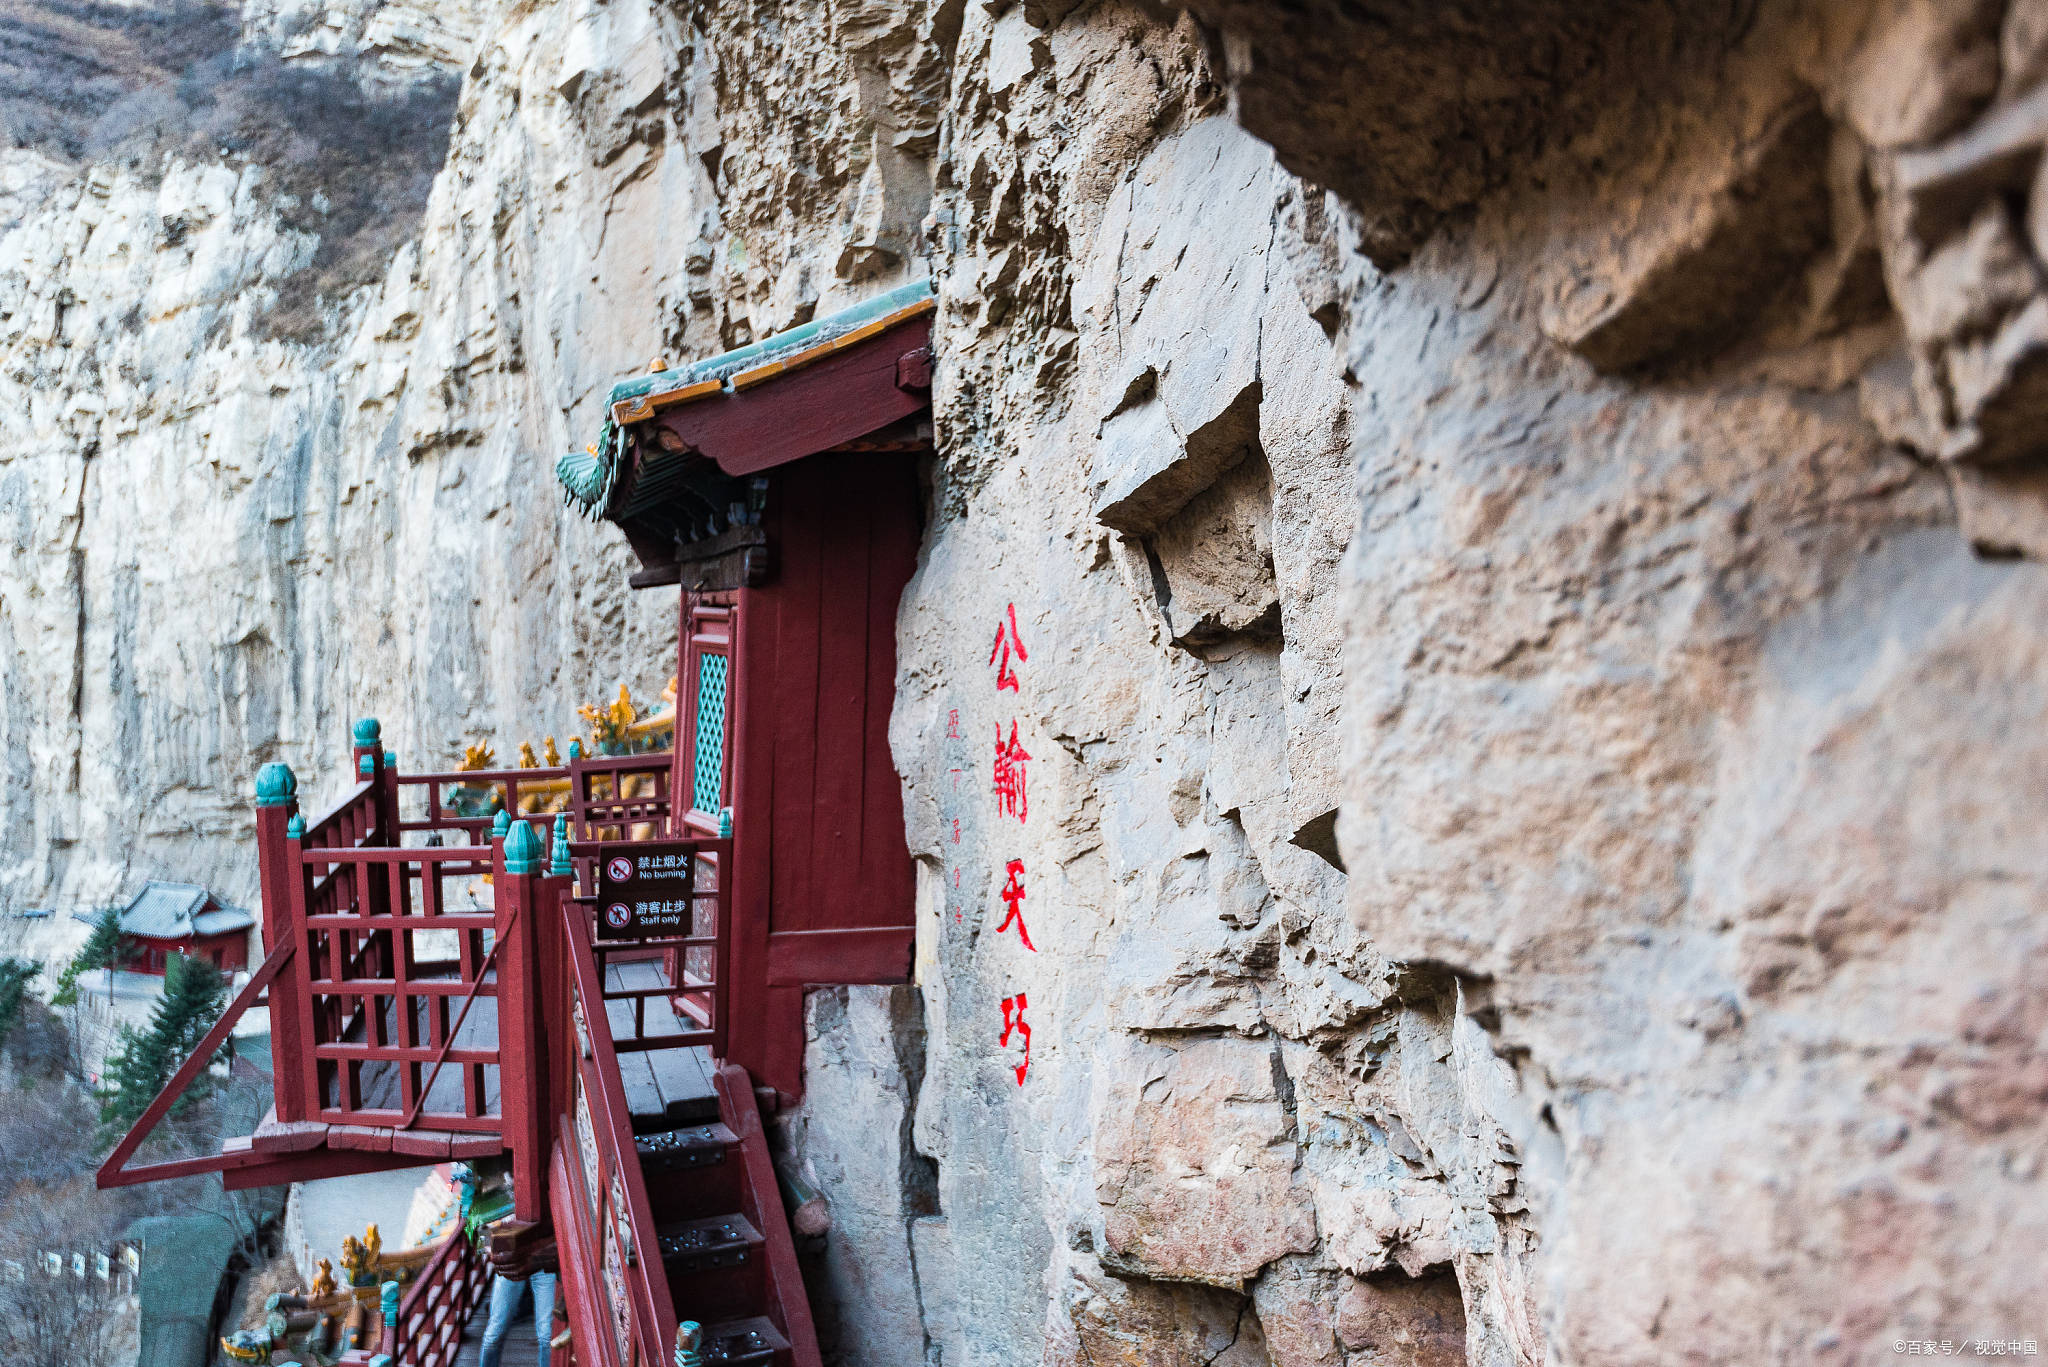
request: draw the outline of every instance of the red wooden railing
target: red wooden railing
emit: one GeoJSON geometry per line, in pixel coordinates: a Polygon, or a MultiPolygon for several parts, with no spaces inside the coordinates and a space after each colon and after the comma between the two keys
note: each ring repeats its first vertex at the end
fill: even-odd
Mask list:
{"type": "MultiPolygon", "coordinates": [[[[495,814],[461,815],[455,809],[451,789],[495,790],[482,800],[519,815],[529,798],[551,799],[566,792],[574,833],[578,839],[626,839],[637,827],[656,837],[666,834],[670,821],[671,752],[662,751],[634,755],[575,758],[565,766],[394,774],[391,781],[399,794],[418,792],[422,816],[410,817],[401,814],[413,804],[403,804],[395,824],[401,843],[405,835],[460,832],[472,843],[487,840],[495,814]]],[[[522,814],[543,821],[553,814],[539,810],[522,814]]]]}
{"type": "MultiPolygon", "coordinates": [[[[409,833],[463,834],[467,843],[486,843],[496,814],[488,811],[480,815],[463,815],[454,810],[449,788],[496,789],[495,799],[501,808],[518,816],[526,799],[537,794],[549,797],[560,790],[570,774],[568,767],[536,767],[471,771],[445,771],[413,774],[393,773],[392,784],[400,795],[416,789],[423,800],[424,816],[409,819],[403,816],[396,823],[401,838],[409,833]]],[[[542,813],[527,813],[532,819],[546,819],[542,813]]]]}
{"type": "Polygon", "coordinates": [[[568,984],[573,1018],[578,1035],[569,1122],[562,1140],[567,1160],[558,1166],[557,1180],[568,1183],[573,1204],[591,1218],[557,1222],[557,1240],[579,1240],[577,1266],[598,1270],[598,1286],[623,1291],[623,1304],[595,1286],[574,1288],[584,1300],[600,1301],[597,1319],[584,1318],[585,1324],[608,1324],[612,1332],[578,1345],[578,1361],[594,1367],[622,1367],[665,1361],[678,1323],[658,1250],[635,1248],[636,1235],[651,1239],[656,1226],[637,1152],[614,1040],[604,1003],[606,992],[592,947],[591,922],[583,909],[565,900],[559,912],[563,941],[568,947],[568,984]]]}
{"type": "MultiPolygon", "coordinates": [[[[621,1053],[706,1044],[714,1057],[724,1057],[727,1038],[732,912],[731,889],[719,870],[731,867],[731,837],[690,840],[686,848],[696,861],[690,934],[608,942],[586,934],[586,942],[598,965],[604,1000],[632,1003],[633,1033],[613,1041],[621,1053]],[[624,987],[610,985],[608,970],[613,960],[640,958],[655,950],[662,951],[669,965],[683,964],[681,975],[667,968],[668,982],[658,986],[624,987]],[[647,1026],[646,1004],[653,999],[667,999],[697,1026],[682,1032],[650,1032],[647,1026]]],[[[615,844],[611,842],[571,842],[569,850],[582,887],[594,889],[596,867],[615,844]]],[[[568,898],[588,919],[594,915],[595,895],[577,896],[571,888],[568,898]]]]}
{"type": "MultiPolygon", "coordinates": [[[[336,806],[309,823],[300,819],[289,772],[259,791],[258,823],[267,960],[100,1172],[103,1186],[219,1170],[233,1186],[510,1151],[517,1218],[544,1219],[551,1172],[557,1198],[569,1183],[592,1224],[557,1228],[620,1295],[589,1307],[590,1286],[564,1288],[614,1327],[618,1358],[592,1348],[578,1362],[663,1362],[677,1324],[659,1257],[641,1257],[633,1239],[654,1229],[619,1068],[618,1053],[704,1045],[722,1057],[728,1033],[732,914],[730,838],[695,839],[696,879],[688,934],[646,941],[597,942],[591,909],[564,868],[579,868],[593,887],[596,863],[618,844],[591,836],[669,833],[670,755],[581,758],[562,768],[400,775],[361,730],[352,756],[360,778],[336,806]],[[275,1112],[252,1138],[231,1141],[221,1153],[127,1168],[141,1145],[246,1010],[268,992],[275,1046],[275,1112]],[[455,815],[442,796],[447,784],[495,784],[513,811],[539,783],[558,795],[566,777],[577,838],[552,861],[537,856],[549,837],[544,815],[507,839],[490,839],[491,818],[455,815]],[[625,985],[607,971],[615,958],[662,952],[678,970],[659,986],[625,985]],[[648,1003],[666,997],[682,1010],[683,1029],[649,1029],[648,1003]],[[425,788],[424,817],[401,817],[405,788],[425,788]],[[629,1002],[631,1026],[614,1033],[609,1005],[629,1002]],[[455,844],[403,844],[430,835],[455,844]]],[[[448,1367],[487,1278],[484,1258],[457,1234],[441,1248],[405,1296],[382,1349],[407,1367],[448,1367]]]]}
{"type": "Polygon", "coordinates": [[[386,847],[322,848],[291,841],[287,854],[307,892],[292,917],[303,938],[301,991],[295,1004],[302,1046],[297,1060],[313,1118],[331,1123],[464,1131],[495,1131],[497,1112],[490,1096],[490,1072],[500,1061],[493,1030],[461,1044],[458,1036],[478,996],[497,998],[501,979],[490,972],[506,941],[506,908],[450,908],[447,884],[449,877],[476,878],[493,869],[494,848],[465,846],[411,850],[386,847]],[[461,1068],[460,1106],[427,1106],[434,1080],[422,1075],[450,1064],[461,1068]],[[374,1104],[365,1085],[396,1077],[396,1104],[374,1104]],[[426,957],[427,936],[452,941],[453,957],[426,957]]]}
{"type": "Polygon", "coordinates": [[[470,1243],[463,1229],[452,1232],[403,1296],[396,1325],[385,1325],[381,1350],[404,1367],[454,1367],[465,1330],[483,1296],[488,1281],[489,1265],[480,1248],[470,1243]]]}

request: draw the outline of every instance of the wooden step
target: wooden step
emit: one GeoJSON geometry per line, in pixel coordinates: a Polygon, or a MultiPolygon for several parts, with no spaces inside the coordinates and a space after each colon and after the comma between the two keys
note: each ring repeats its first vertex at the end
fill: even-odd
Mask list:
{"type": "Polygon", "coordinates": [[[708,1367],[736,1367],[777,1362],[779,1354],[788,1354],[789,1343],[768,1318],[756,1316],[706,1325],[702,1357],[708,1367]]]}
{"type": "Polygon", "coordinates": [[[760,1232],[740,1213],[724,1215],[682,1222],[664,1227],[659,1232],[659,1250],[671,1279],[684,1275],[740,1267],[758,1261],[765,1242],[760,1232]]]}
{"type": "Polygon", "coordinates": [[[634,1145],[644,1173],[651,1179],[658,1174],[725,1163],[732,1147],[738,1143],[737,1136],[724,1124],[714,1122],[635,1136],[634,1145]]]}
{"type": "Polygon", "coordinates": [[[662,1225],[660,1249],[673,1304],[681,1315],[707,1321],[763,1312],[770,1308],[770,1291],[765,1256],[765,1238],[751,1222],[737,1212],[662,1225]]]}

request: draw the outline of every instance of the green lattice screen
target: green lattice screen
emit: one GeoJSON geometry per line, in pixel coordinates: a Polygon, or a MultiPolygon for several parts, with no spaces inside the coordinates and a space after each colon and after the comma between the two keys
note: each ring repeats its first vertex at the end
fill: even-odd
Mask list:
{"type": "Polygon", "coordinates": [[[716,814],[721,808],[728,666],[726,655],[706,652],[699,655],[692,806],[695,810],[716,814]]]}

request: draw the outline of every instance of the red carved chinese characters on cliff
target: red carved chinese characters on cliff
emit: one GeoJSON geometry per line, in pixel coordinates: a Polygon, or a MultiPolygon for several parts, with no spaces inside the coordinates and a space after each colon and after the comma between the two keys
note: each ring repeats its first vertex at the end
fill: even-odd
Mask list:
{"type": "Polygon", "coordinates": [[[1019,662],[1028,661],[1028,654],[1018,633],[1014,603],[1007,606],[1007,618],[999,623],[989,661],[997,670],[997,690],[1019,691],[1017,676],[1011,667],[1012,653],[1019,662]]]}
{"type": "Polygon", "coordinates": [[[1009,928],[1014,921],[1024,947],[1031,952],[1036,952],[1028,933],[1022,911],[1022,904],[1027,895],[1021,879],[1026,869],[1022,860],[1013,859],[1007,863],[1007,880],[1000,894],[1007,907],[1007,915],[998,928],[998,936],[1009,928]]]}
{"type": "Polygon", "coordinates": [[[1013,816],[1021,823],[1025,821],[1028,809],[1026,786],[1026,766],[1031,757],[1019,743],[1017,723],[1013,718],[1007,741],[1003,738],[1001,727],[997,726],[992,785],[997,796],[998,815],[1013,816]]]}
{"type": "Polygon", "coordinates": [[[1013,1033],[1019,1036],[1022,1049],[1022,1060],[1013,1066],[1018,1085],[1023,1086],[1030,1064],[1030,1043],[1031,1029],[1025,1018],[1027,1002],[1026,994],[1020,991],[1013,997],[1004,997],[1001,1002],[1003,1029],[998,1046],[1008,1050],[1013,1033]]]}

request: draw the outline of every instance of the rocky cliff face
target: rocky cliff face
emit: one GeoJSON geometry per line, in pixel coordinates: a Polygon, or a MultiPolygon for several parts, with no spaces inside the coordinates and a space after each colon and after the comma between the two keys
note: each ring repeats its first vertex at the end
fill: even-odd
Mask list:
{"type": "Polygon", "coordinates": [[[376,712],[409,767],[470,734],[533,734],[600,689],[665,677],[673,601],[624,593],[623,548],[558,509],[551,456],[594,431],[603,386],[652,358],[717,351],[927,272],[939,283],[936,463],[922,566],[902,606],[894,743],[921,880],[918,986],[813,995],[810,1095],[785,1135],[836,1211],[817,1286],[843,1360],[869,1364],[1486,1364],[1872,1360],[1901,1339],[2040,1338],[2045,1082],[2035,803],[2045,530],[2037,404],[2048,11],[2022,1],[1296,7],[818,0],[251,6],[147,45],[151,11],[42,2],[24,25],[92,34],[93,89],[181,112],[81,131],[9,54],[0,239],[0,506],[15,551],[0,575],[7,895],[85,898],[160,867],[248,885],[245,796],[256,763],[284,756],[321,792],[351,714],[376,712]],[[339,114],[283,144],[266,112],[317,90],[339,114]],[[1014,739],[1026,788],[1000,800],[990,779],[1014,739]]]}

